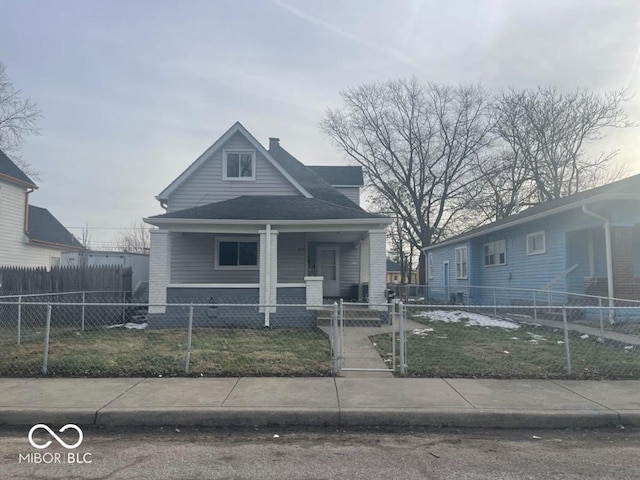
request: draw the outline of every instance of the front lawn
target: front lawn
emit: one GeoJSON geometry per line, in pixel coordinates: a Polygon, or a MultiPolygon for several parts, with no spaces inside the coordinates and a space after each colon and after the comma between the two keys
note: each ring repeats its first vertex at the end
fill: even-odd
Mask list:
{"type": "MultiPolygon", "coordinates": [[[[431,377],[494,378],[527,378],[640,379],[640,348],[609,341],[602,343],[595,337],[583,337],[576,333],[570,333],[572,375],[567,374],[564,338],[563,332],[552,328],[523,325],[518,328],[504,328],[477,321],[460,315],[457,322],[443,321],[432,321],[427,311],[411,318],[423,324],[423,328],[407,332],[407,371],[409,375],[431,377]]],[[[391,359],[391,335],[377,335],[371,338],[383,358],[391,359]]]]}
{"type": "MultiPolygon", "coordinates": [[[[324,376],[330,374],[330,346],[328,337],[320,330],[263,330],[241,329],[202,329],[193,330],[192,349],[189,375],[222,376],[324,376]]],[[[87,376],[98,377],[184,375],[187,336],[185,330],[145,330],[105,329],[85,332],[59,331],[52,329],[48,363],[48,375],[71,377],[87,376]]],[[[24,342],[20,345],[4,343],[0,351],[0,376],[40,376],[43,360],[43,343],[41,338],[24,342]]]]}

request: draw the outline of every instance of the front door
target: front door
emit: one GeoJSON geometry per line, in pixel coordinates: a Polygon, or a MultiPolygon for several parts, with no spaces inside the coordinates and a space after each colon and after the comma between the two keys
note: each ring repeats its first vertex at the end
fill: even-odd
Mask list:
{"type": "Polygon", "coordinates": [[[317,265],[317,275],[322,276],[323,278],[323,297],[340,297],[340,279],[339,256],[339,247],[324,247],[318,247],[316,251],[317,265]]]}

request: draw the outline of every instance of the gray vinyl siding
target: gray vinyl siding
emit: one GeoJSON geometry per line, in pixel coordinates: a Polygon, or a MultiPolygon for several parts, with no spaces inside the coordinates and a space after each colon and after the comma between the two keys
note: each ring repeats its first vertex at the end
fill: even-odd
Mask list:
{"type": "Polygon", "coordinates": [[[167,212],[170,212],[221,201],[244,195],[302,195],[266,158],[256,151],[256,172],[255,181],[222,181],[223,149],[238,149],[255,150],[251,143],[239,132],[234,135],[220,148],[214,152],[208,160],[176,189],[170,197],[167,206],[167,212]]]}
{"type": "Polygon", "coordinates": [[[360,187],[333,187],[338,191],[344,195],[358,205],[360,205],[360,187]]]}
{"type": "Polygon", "coordinates": [[[357,300],[357,295],[354,295],[353,289],[353,285],[359,283],[360,263],[359,265],[360,253],[360,248],[354,248],[352,244],[347,244],[343,243],[340,250],[341,256],[340,263],[341,269],[340,286],[342,298],[348,301],[353,299],[357,300]]]}
{"type": "MultiPolygon", "coordinates": [[[[174,233],[171,237],[171,283],[259,283],[259,272],[258,267],[254,270],[230,269],[219,270],[215,269],[215,241],[216,235],[199,233],[174,233]]],[[[255,236],[248,236],[259,241],[259,237],[255,236]]],[[[234,238],[240,235],[233,235],[234,238]]]]}
{"type": "Polygon", "coordinates": [[[306,242],[305,234],[301,233],[296,233],[292,234],[282,234],[278,235],[278,283],[304,283],[306,267],[305,254],[306,250],[305,246],[306,242]]]}

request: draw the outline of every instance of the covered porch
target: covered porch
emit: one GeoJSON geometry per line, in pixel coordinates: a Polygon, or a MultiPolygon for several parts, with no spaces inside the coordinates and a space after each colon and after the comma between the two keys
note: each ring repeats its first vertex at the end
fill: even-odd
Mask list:
{"type": "Polygon", "coordinates": [[[151,233],[150,285],[150,318],[165,318],[177,316],[170,304],[205,304],[222,305],[215,312],[213,323],[220,324],[239,316],[247,326],[282,327],[308,326],[315,321],[315,310],[327,302],[339,299],[380,304],[385,302],[386,245],[385,224],[351,220],[265,223],[261,222],[175,222],[171,225],[161,225],[151,233]],[[286,307],[282,305],[298,305],[297,309],[286,307]]]}

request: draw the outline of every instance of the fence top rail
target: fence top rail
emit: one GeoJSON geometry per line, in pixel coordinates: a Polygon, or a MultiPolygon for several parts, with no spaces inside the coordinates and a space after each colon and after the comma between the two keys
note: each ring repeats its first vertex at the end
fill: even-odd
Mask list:
{"type": "Polygon", "coordinates": [[[632,302],[640,304],[640,300],[584,294],[552,289],[534,289],[518,287],[485,286],[475,285],[456,286],[408,284],[388,284],[388,288],[408,289],[412,288],[421,289],[430,289],[443,290],[447,289],[451,291],[467,291],[475,289],[481,290],[515,292],[527,292],[531,294],[550,295],[565,295],[575,297],[606,300],[632,302]]]}
{"type": "Polygon", "coordinates": [[[13,298],[17,298],[46,297],[64,296],[84,294],[127,294],[132,292],[127,291],[109,290],[90,290],[86,291],[59,292],[46,293],[24,294],[16,294],[4,295],[0,296],[0,300],[4,299],[13,298]]]}
{"type": "MultiPolygon", "coordinates": [[[[51,306],[56,307],[70,306],[81,307],[119,307],[123,308],[140,307],[192,307],[197,308],[236,307],[268,308],[266,307],[289,308],[295,307],[322,310],[332,310],[335,306],[327,304],[311,305],[298,303],[294,304],[230,303],[141,303],[95,302],[27,302],[12,301],[0,303],[0,306],[13,305],[51,306]]],[[[537,309],[574,310],[594,309],[611,310],[639,310],[640,306],[610,306],[606,304],[589,306],[565,305],[547,305],[543,307],[530,305],[476,305],[444,304],[403,304],[404,308],[440,310],[444,309],[453,310],[495,309],[502,310],[533,310],[537,309]]],[[[382,304],[361,304],[368,307],[392,307],[390,303],[382,304]]]]}

